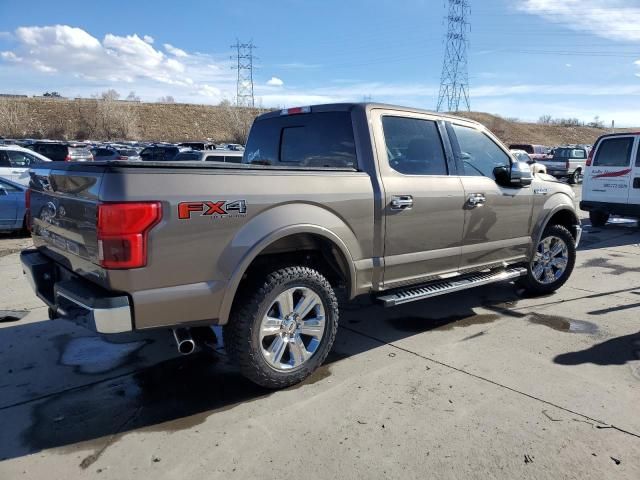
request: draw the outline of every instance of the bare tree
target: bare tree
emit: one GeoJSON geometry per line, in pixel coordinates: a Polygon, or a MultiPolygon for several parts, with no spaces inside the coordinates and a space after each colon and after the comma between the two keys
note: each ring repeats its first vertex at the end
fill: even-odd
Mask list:
{"type": "Polygon", "coordinates": [[[161,97],[158,99],[158,103],[175,103],[175,100],[173,96],[168,95],[166,96],[161,97]]]}
{"type": "Polygon", "coordinates": [[[547,124],[552,124],[553,120],[552,116],[548,114],[546,114],[539,117],[538,122],[540,124],[544,124],[549,125],[547,124]]]}
{"type": "Polygon", "coordinates": [[[100,98],[103,100],[109,100],[114,101],[119,99],[120,95],[116,90],[112,89],[107,89],[109,90],[104,91],[100,94],[100,98]]]}
{"type": "Polygon", "coordinates": [[[135,91],[131,91],[127,96],[126,99],[127,101],[140,102],[140,97],[136,95],[135,91]]]}

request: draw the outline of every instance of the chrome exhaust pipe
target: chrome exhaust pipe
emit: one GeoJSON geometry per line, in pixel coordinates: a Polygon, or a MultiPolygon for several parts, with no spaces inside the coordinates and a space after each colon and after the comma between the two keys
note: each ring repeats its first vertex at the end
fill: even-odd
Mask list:
{"type": "Polygon", "coordinates": [[[188,355],[194,352],[195,348],[195,343],[188,328],[178,328],[177,329],[173,329],[173,333],[179,353],[183,355],[188,355]]]}

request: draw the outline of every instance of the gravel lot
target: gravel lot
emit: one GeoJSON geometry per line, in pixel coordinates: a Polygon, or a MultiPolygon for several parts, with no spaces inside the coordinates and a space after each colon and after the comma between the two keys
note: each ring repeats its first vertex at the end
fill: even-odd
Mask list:
{"type": "Polygon", "coordinates": [[[635,223],[622,221],[599,230],[590,227],[587,220],[576,269],[569,283],[556,294],[541,298],[523,298],[512,285],[496,285],[387,310],[364,301],[343,311],[336,345],[328,363],[302,385],[279,392],[264,391],[240,377],[222,353],[178,358],[170,334],[163,332],[107,343],[89,332],[64,321],[48,321],[46,311],[22,277],[16,251],[30,244],[28,239],[0,237],[0,308],[5,319],[0,326],[0,479],[165,478],[444,478],[550,478],[640,478],[640,230],[635,223]]]}

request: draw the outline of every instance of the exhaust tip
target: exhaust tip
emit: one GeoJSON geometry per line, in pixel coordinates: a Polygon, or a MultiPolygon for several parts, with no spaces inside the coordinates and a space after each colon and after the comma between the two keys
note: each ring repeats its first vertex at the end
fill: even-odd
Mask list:
{"type": "Polygon", "coordinates": [[[177,346],[179,353],[183,355],[188,355],[192,353],[195,349],[195,342],[192,340],[186,340],[179,342],[177,346]]]}
{"type": "Polygon", "coordinates": [[[177,347],[179,353],[183,355],[188,355],[194,352],[195,348],[195,342],[192,337],[189,329],[183,328],[175,329],[174,328],[173,333],[174,337],[177,347]]]}

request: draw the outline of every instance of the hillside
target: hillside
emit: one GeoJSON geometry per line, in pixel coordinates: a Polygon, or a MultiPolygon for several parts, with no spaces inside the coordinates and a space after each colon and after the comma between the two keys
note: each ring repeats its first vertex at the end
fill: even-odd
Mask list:
{"type": "MultiPolygon", "coordinates": [[[[67,139],[81,139],[90,138],[96,140],[116,139],[124,137],[140,140],[154,140],[181,141],[199,139],[210,139],[217,142],[232,141],[241,141],[256,111],[250,112],[227,107],[202,105],[123,102],[107,102],[89,99],[49,99],[40,97],[0,99],[5,105],[10,105],[13,111],[9,113],[0,112],[0,135],[8,137],[37,137],[67,139]],[[107,128],[106,123],[116,123],[115,128],[107,128]]],[[[515,122],[490,114],[470,112],[459,114],[484,124],[506,143],[529,143],[549,145],[557,145],[567,143],[593,143],[605,130],[586,127],[571,127],[515,122]]]]}

